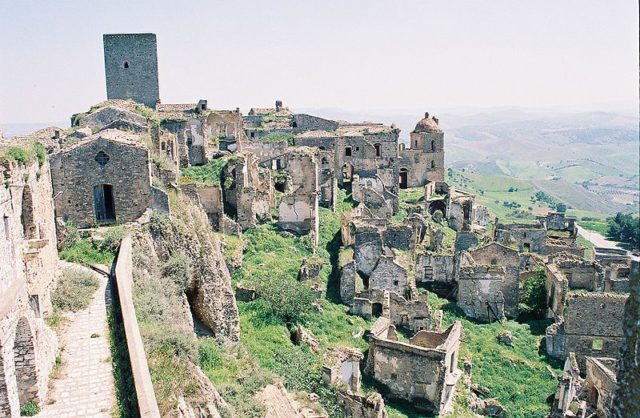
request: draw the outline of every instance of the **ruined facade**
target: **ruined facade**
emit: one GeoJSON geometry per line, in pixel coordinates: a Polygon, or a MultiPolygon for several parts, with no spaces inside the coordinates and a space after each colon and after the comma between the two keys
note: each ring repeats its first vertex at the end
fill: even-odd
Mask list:
{"type": "Polygon", "coordinates": [[[546,348],[549,355],[562,359],[566,358],[570,352],[574,352],[581,370],[584,370],[586,356],[617,358],[624,340],[622,325],[624,310],[624,305],[629,295],[621,294],[568,292],[566,300],[563,318],[549,326],[546,331],[546,348]]]}
{"type": "Polygon", "coordinates": [[[80,142],[65,148],[51,156],[51,167],[56,215],[65,221],[70,221],[80,228],[101,224],[122,223],[136,221],[149,207],[168,211],[167,195],[151,185],[149,158],[149,152],[145,144],[140,142],[137,136],[117,130],[108,130],[99,133],[80,142]]]}
{"type": "Polygon", "coordinates": [[[455,390],[455,385],[462,372],[457,367],[458,355],[462,326],[460,322],[456,322],[442,332],[432,331],[419,331],[407,342],[400,341],[394,326],[385,318],[381,318],[372,326],[366,370],[378,384],[383,385],[388,391],[388,397],[407,400],[417,408],[437,413],[444,413],[450,408],[455,390]]]}
{"type": "Polygon", "coordinates": [[[519,296],[520,275],[528,269],[529,257],[521,254],[514,250],[497,243],[492,243],[483,247],[463,253],[460,258],[460,264],[458,276],[458,290],[457,305],[462,308],[468,317],[490,322],[508,317],[512,318],[516,316],[519,296]]]}
{"type": "Polygon", "coordinates": [[[23,164],[3,159],[0,163],[0,176],[5,184],[0,189],[0,250],[0,292],[2,296],[0,304],[0,416],[20,416],[20,409],[29,402],[42,404],[47,395],[49,374],[52,369],[58,349],[57,339],[53,331],[45,324],[44,317],[52,312],[50,296],[55,283],[58,269],[58,259],[49,165],[47,161],[29,161],[23,164]]]}

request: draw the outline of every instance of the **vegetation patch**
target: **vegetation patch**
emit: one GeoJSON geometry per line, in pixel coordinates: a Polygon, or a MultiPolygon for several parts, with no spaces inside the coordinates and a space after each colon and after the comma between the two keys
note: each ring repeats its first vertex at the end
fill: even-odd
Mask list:
{"type": "Polygon", "coordinates": [[[55,290],[52,292],[51,299],[53,307],[62,311],[66,311],[77,312],[87,308],[91,302],[95,293],[99,286],[99,281],[92,273],[78,271],[73,269],[65,269],[58,281],[55,290]]]}
{"type": "Polygon", "coordinates": [[[224,169],[228,163],[228,158],[221,158],[210,160],[206,165],[185,168],[181,170],[181,176],[179,179],[179,184],[190,184],[195,183],[209,185],[214,185],[218,186],[221,185],[224,169]]]}

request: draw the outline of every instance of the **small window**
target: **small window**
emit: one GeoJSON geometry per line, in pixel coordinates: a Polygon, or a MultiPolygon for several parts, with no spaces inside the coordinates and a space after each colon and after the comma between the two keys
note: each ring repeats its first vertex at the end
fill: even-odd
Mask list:
{"type": "Polygon", "coordinates": [[[355,149],[355,151],[359,151],[359,146],[356,146],[355,149]]]}
{"type": "Polygon", "coordinates": [[[414,142],[414,148],[417,148],[418,146],[418,142],[416,139],[414,142]]]}
{"type": "Polygon", "coordinates": [[[9,222],[9,217],[5,215],[3,217],[4,230],[6,239],[8,240],[10,239],[9,222]]]}
{"type": "Polygon", "coordinates": [[[100,151],[95,157],[95,161],[102,167],[103,167],[107,164],[110,159],[110,158],[104,151],[100,151]]]}
{"type": "Polygon", "coordinates": [[[345,147],[345,156],[349,157],[352,156],[352,147],[348,146],[349,147],[345,147]]]}
{"type": "Polygon", "coordinates": [[[251,131],[250,136],[252,139],[255,137],[255,133],[253,132],[252,133],[251,131]]]}
{"type": "Polygon", "coordinates": [[[603,340],[601,339],[594,339],[592,342],[592,350],[601,351],[603,348],[603,340]]]}
{"type": "Polygon", "coordinates": [[[376,153],[376,157],[380,157],[381,155],[381,144],[374,144],[375,149],[376,153]]]}
{"type": "Polygon", "coordinates": [[[398,286],[399,285],[399,281],[398,280],[394,280],[393,284],[394,286],[398,286]]]}
{"type": "Polygon", "coordinates": [[[530,252],[531,248],[530,250],[530,245],[529,243],[525,243],[523,247],[525,253],[526,252],[530,252]]]}
{"type": "Polygon", "coordinates": [[[130,68],[129,67],[129,65],[128,61],[125,61],[123,64],[123,68],[126,69],[130,68]]]}
{"type": "Polygon", "coordinates": [[[162,142],[161,145],[161,150],[164,150],[162,151],[166,150],[166,146],[165,142],[162,142]]]}
{"type": "Polygon", "coordinates": [[[432,160],[431,163],[431,167],[432,169],[436,168],[436,165],[434,160],[432,160]]]}
{"type": "Polygon", "coordinates": [[[391,379],[394,380],[398,379],[397,378],[397,374],[393,373],[391,375],[391,379]]]}
{"type": "Polygon", "coordinates": [[[435,147],[435,142],[433,139],[431,142],[431,151],[434,152],[435,152],[436,148],[435,147]]]}

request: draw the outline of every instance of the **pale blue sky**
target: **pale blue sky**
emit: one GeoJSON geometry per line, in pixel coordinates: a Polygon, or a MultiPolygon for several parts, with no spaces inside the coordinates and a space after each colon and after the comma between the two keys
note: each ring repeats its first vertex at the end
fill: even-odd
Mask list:
{"type": "Polygon", "coordinates": [[[605,110],[638,109],[638,4],[636,0],[589,0],[381,1],[158,1],[58,1],[0,0],[0,123],[68,120],[69,116],[105,99],[102,33],[151,32],[158,34],[161,100],[166,103],[193,102],[205,97],[213,108],[265,106],[280,98],[292,108],[337,108],[349,110],[437,112],[456,107],[519,106],[541,108],[555,107],[605,110]]]}

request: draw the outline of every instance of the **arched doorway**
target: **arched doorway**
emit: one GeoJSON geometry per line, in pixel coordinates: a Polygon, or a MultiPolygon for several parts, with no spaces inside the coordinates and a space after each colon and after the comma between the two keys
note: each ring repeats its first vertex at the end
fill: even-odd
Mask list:
{"type": "Polygon", "coordinates": [[[407,189],[408,187],[408,170],[405,168],[401,168],[399,174],[399,185],[400,189],[407,189]]]}
{"type": "Polygon", "coordinates": [[[438,209],[445,217],[446,213],[446,205],[443,199],[438,199],[440,200],[436,200],[429,202],[429,205],[428,210],[430,215],[433,215],[438,209]]]}
{"type": "Polygon", "coordinates": [[[31,401],[38,402],[37,374],[34,342],[34,338],[29,324],[26,318],[22,317],[17,324],[13,350],[14,354],[15,376],[19,402],[21,407],[31,401]]]}

